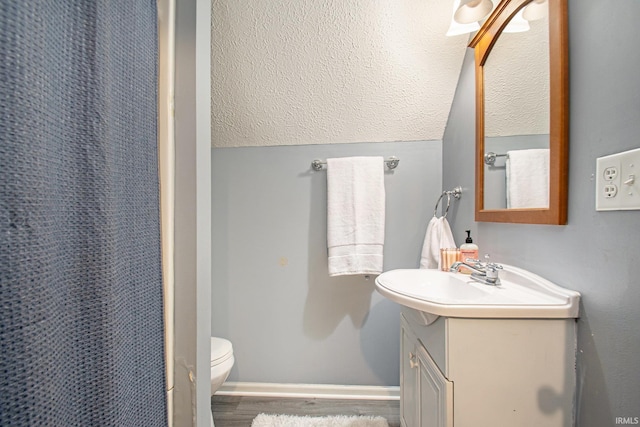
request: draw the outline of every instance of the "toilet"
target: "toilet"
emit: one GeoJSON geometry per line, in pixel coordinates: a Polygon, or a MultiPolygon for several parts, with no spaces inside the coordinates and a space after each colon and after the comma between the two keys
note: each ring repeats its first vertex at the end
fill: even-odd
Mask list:
{"type": "MultiPolygon", "coordinates": [[[[232,368],[234,363],[233,348],[231,342],[225,339],[216,337],[211,337],[211,394],[212,396],[225,381],[227,378],[232,368]]],[[[211,415],[211,426],[214,427],[213,418],[211,415]]]]}
{"type": "Polygon", "coordinates": [[[233,366],[234,362],[233,350],[231,342],[225,339],[216,337],[211,337],[211,395],[213,395],[217,390],[226,380],[233,366]]]}

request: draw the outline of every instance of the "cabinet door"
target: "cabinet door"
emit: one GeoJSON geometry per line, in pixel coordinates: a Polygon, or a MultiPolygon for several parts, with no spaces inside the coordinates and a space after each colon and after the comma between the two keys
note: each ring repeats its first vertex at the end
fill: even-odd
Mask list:
{"type": "Polygon", "coordinates": [[[400,408],[401,427],[414,427],[418,426],[418,385],[419,371],[417,357],[415,350],[417,340],[405,323],[405,319],[402,317],[401,338],[401,374],[400,383],[401,387],[400,408]]]}
{"type": "Polygon", "coordinates": [[[418,344],[416,347],[417,351],[417,358],[419,366],[419,390],[418,403],[420,410],[419,417],[420,421],[418,425],[421,427],[453,427],[453,383],[447,380],[441,372],[424,347],[418,344]]]}

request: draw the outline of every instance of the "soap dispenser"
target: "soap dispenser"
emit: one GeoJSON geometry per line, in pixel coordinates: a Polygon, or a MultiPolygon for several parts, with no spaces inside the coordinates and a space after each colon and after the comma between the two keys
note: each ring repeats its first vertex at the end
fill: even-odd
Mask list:
{"type": "MultiPolygon", "coordinates": [[[[472,239],[470,235],[471,230],[465,230],[467,234],[467,237],[464,244],[460,246],[461,257],[463,262],[466,262],[467,258],[475,259],[479,259],[478,256],[479,252],[478,251],[478,245],[474,244],[472,239]]],[[[469,269],[464,269],[467,270],[469,269]]]]}

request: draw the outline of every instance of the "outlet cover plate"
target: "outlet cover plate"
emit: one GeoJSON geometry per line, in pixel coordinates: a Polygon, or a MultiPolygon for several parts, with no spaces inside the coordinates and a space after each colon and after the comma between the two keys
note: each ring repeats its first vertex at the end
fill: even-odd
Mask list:
{"type": "Polygon", "coordinates": [[[596,211],[621,210],[636,210],[640,209],[640,148],[632,150],[597,158],[596,165],[596,211]]]}

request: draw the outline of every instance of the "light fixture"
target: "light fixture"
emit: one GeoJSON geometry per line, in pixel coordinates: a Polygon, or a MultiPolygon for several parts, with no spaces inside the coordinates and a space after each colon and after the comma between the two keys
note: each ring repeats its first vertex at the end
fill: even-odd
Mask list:
{"type": "Polygon", "coordinates": [[[452,36],[464,34],[473,32],[479,30],[480,26],[478,22],[474,22],[467,24],[462,24],[455,21],[454,16],[456,11],[460,5],[460,0],[454,0],[453,4],[453,8],[451,21],[450,26],[445,36],[452,36]]]}
{"type": "Polygon", "coordinates": [[[532,21],[541,19],[548,15],[548,0],[533,0],[524,8],[523,17],[525,19],[528,21],[532,21]]]}
{"type": "MultiPolygon", "coordinates": [[[[453,36],[478,31],[480,28],[480,22],[490,14],[493,9],[493,4],[492,0],[453,0],[453,12],[451,22],[446,35],[453,36]]],[[[528,31],[530,29],[529,20],[542,19],[548,12],[548,0],[532,0],[526,7],[518,11],[512,18],[504,29],[503,33],[515,33],[528,31]]]]}
{"type": "Polygon", "coordinates": [[[519,10],[509,22],[502,32],[507,33],[515,33],[528,31],[530,28],[529,22],[523,18],[523,9],[519,10]]]}
{"type": "Polygon", "coordinates": [[[459,5],[456,9],[453,17],[455,21],[461,24],[468,24],[479,21],[487,17],[493,8],[493,4],[491,0],[461,0],[459,5]]]}

